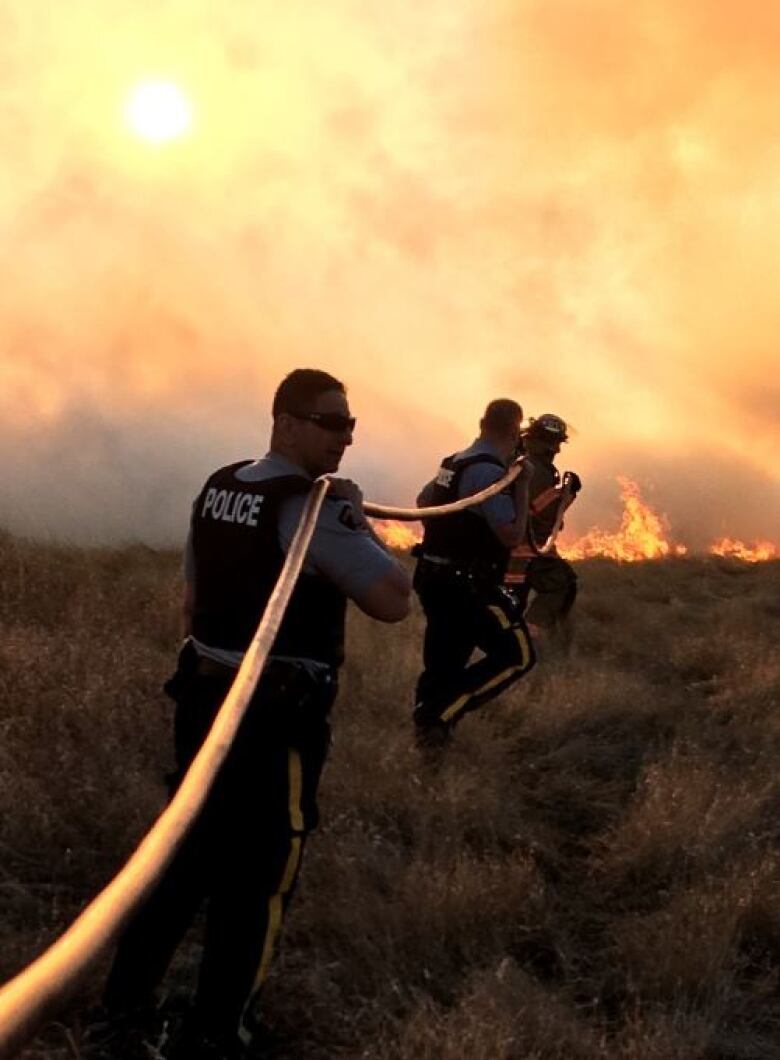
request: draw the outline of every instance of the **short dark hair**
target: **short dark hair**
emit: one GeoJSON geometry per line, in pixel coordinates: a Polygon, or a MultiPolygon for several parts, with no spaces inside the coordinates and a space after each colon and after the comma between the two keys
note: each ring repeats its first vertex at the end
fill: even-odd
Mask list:
{"type": "Polygon", "coordinates": [[[520,405],[514,400],[504,398],[491,401],[486,408],[480,424],[481,428],[502,434],[506,434],[519,425],[523,417],[523,411],[520,405]]]}
{"type": "Polygon", "coordinates": [[[346,394],[346,386],[330,374],[320,370],[306,368],[293,370],[282,381],[275,392],[272,408],[272,415],[274,419],[281,413],[310,412],[318,396],[329,391],[336,390],[346,394]]]}

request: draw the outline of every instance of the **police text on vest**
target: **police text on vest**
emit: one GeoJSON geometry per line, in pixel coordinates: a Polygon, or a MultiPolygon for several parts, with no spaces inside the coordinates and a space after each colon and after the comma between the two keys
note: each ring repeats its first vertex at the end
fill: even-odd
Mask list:
{"type": "Polygon", "coordinates": [[[245,524],[254,527],[258,525],[258,514],[264,498],[260,495],[250,493],[222,490],[218,490],[214,487],[210,487],[206,492],[201,513],[202,518],[208,515],[213,519],[233,523],[245,524]]]}

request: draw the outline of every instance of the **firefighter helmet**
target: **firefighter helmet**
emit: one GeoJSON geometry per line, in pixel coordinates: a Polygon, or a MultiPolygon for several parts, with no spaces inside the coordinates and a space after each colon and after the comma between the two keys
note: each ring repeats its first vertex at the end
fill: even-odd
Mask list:
{"type": "Polygon", "coordinates": [[[568,441],[567,426],[564,420],[553,414],[543,414],[536,418],[531,418],[529,426],[524,433],[528,439],[562,443],[568,441]]]}

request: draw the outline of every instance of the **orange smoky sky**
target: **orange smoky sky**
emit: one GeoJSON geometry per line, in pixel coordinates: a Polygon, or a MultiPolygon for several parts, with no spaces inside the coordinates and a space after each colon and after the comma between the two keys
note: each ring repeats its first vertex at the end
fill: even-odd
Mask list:
{"type": "Polygon", "coordinates": [[[429,0],[421,5],[373,0],[231,0],[223,5],[201,0],[0,0],[1,141],[0,432],[5,455],[0,494],[0,523],[23,532],[80,540],[180,541],[191,498],[212,466],[265,450],[271,393],[282,375],[295,366],[321,366],[346,380],[360,427],[344,468],[374,500],[408,504],[443,453],[467,445],[488,399],[514,395],[531,415],[555,410],[577,428],[561,464],[578,469],[587,485],[569,523],[573,531],[613,519],[618,507],[616,473],[634,477],[683,538],[695,544],[723,533],[777,538],[780,474],[777,263],[780,250],[780,7],[762,0],[513,0],[429,0]],[[134,85],[154,77],[177,84],[192,105],[193,128],[178,140],[150,145],[129,129],[122,113],[134,85]]]}

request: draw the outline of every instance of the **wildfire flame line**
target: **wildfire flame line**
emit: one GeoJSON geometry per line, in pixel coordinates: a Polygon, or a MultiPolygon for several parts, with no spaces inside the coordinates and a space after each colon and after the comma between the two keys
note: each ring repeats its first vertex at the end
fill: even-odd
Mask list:
{"type": "MultiPolygon", "coordinates": [[[[670,556],[682,556],[688,553],[687,547],[670,539],[670,530],[667,520],[643,501],[639,485],[625,476],[619,476],[620,494],[624,506],[618,530],[612,532],[594,528],[573,542],[559,544],[559,554],[570,560],[600,557],[615,559],[621,562],[632,562],[658,559],[670,556]]],[[[747,562],[758,562],[780,559],[780,546],[765,540],[756,541],[753,545],[731,537],[722,537],[711,544],[706,551],[710,554],[747,562]]],[[[409,550],[423,538],[421,524],[386,520],[374,520],[372,526],[385,543],[394,549],[409,550]]]]}
{"type": "Polygon", "coordinates": [[[757,562],[780,559],[780,548],[771,542],[763,540],[756,541],[752,547],[740,540],[727,537],[723,537],[712,544],[709,549],[711,554],[738,559],[748,562],[757,562]]]}
{"type": "Polygon", "coordinates": [[[422,530],[420,524],[416,523],[402,522],[395,520],[371,520],[374,530],[383,541],[391,548],[401,550],[409,550],[417,543],[422,540],[422,530]]]}
{"type": "Polygon", "coordinates": [[[620,494],[624,506],[619,529],[613,533],[595,528],[571,544],[561,546],[558,551],[565,558],[574,560],[599,556],[627,562],[660,558],[671,555],[684,555],[688,551],[684,545],[671,543],[667,538],[668,527],[664,518],[655,513],[641,498],[639,486],[625,476],[619,476],[620,494]]]}

